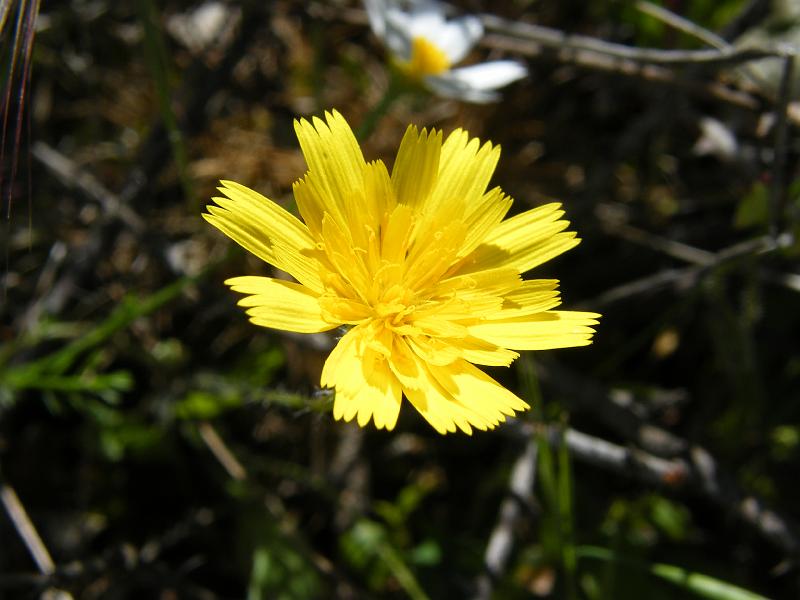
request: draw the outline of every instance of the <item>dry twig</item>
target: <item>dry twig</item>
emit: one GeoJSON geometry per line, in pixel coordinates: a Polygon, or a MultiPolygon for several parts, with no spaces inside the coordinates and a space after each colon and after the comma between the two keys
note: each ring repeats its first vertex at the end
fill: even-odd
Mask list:
{"type": "Polygon", "coordinates": [[[484,557],[485,570],[479,577],[476,584],[475,600],[488,600],[491,596],[495,581],[505,572],[513,545],[515,531],[523,512],[523,507],[532,508],[537,456],[537,442],[532,436],[527,441],[522,452],[515,462],[510,475],[508,495],[501,504],[497,522],[488,541],[484,557]]]}
{"type": "Polygon", "coordinates": [[[247,472],[209,421],[203,421],[198,424],[198,430],[203,441],[217,460],[226,471],[230,477],[238,481],[246,480],[247,472]]]}
{"type": "Polygon", "coordinates": [[[692,65],[725,66],[744,63],[762,58],[794,56],[796,50],[787,46],[772,48],[730,47],[695,50],[668,50],[649,48],[640,48],[604,41],[588,36],[569,34],[559,30],[519,21],[513,21],[489,14],[484,14],[480,16],[486,30],[529,41],[558,52],[562,56],[576,55],[582,52],[589,52],[617,59],[667,66],[685,66],[692,65]]]}
{"type": "MultiPolygon", "coordinates": [[[[40,574],[46,579],[51,577],[55,573],[56,568],[49,552],[13,487],[0,479],[0,500],[18,535],[25,545],[37,566],[40,574]]],[[[42,597],[54,600],[72,600],[72,595],[68,593],[50,586],[43,592],[42,597]]]]}
{"type": "Polygon", "coordinates": [[[55,570],[55,566],[49,553],[14,489],[8,484],[4,482],[0,484],[0,501],[3,505],[18,534],[24,543],[41,573],[47,575],[52,574],[55,570]]]}

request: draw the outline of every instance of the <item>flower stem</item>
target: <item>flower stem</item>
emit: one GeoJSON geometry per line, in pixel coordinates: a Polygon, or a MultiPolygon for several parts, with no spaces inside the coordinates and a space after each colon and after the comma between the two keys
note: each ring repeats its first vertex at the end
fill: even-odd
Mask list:
{"type": "Polygon", "coordinates": [[[357,140],[360,142],[364,140],[372,133],[381,117],[383,117],[395,100],[399,98],[403,91],[404,87],[402,82],[396,73],[392,72],[390,76],[388,87],[379,101],[367,114],[358,128],[355,133],[357,140]]]}

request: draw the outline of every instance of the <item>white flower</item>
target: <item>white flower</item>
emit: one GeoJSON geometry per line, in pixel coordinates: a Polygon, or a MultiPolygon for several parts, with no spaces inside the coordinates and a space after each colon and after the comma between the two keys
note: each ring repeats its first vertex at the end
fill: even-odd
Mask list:
{"type": "Polygon", "coordinates": [[[492,61],[465,67],[450,68],[465,57],[483,35],[483,28],[480,20],[474,16],[465,16],[447,21],[444,16],[444,4],[430,0],[413,0],[404,4],[409,8],[404,11],[399,0],[364,0],[372,30],[386,45],[394,55],[400,68],[408,75],[423,82],[430,90],[441,96],[477,103],[484,103],[499,100],[499,95],[495,90],[527,76],[527,70],[522,64],[511,60],[492,61]]]}

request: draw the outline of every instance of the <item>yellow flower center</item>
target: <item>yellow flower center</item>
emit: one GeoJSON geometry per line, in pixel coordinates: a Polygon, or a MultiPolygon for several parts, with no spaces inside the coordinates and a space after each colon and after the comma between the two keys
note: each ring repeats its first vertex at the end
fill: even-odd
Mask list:
{"type": "Polygon", "coordinates": [[[404,289],[397,285],[394,285],[387,289],[382,290],[380,300],[371,307],[372,313],[374,318],[382,321],[387,329],[399,334],[408,333],[408,328],[407,321],[415,311],[414,296],[410,290],[404,289]]]}
{"type": "Polygon", "coordinates": [[[444,52],[434,44],[423,37],[417,36],[412,41],[412,48],[410,60],[401,64],[401,68],[411,77],[419,79],[429,75],[436,75],[449,70],[451,65],[448,58],[444,52]]]}

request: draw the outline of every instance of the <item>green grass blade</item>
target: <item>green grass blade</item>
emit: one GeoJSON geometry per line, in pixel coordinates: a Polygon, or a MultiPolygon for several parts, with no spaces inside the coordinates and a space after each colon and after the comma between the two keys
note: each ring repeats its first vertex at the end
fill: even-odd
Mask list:
{"type": "Polygon", "coordinates": [[[143,299],[132,296],[125,299],[103,322],[57,351],[38,360],[1,370],[4,384],[12,389],[53,389],[57,390],[78,389],[95,389],[98,380],[87,376],[82,379],[80,374],[73,378],[62,377],[82,354],[98,346],[117,332],[127,327],[135,320],[156,310],[177,296],[194,278],[182,278],[143,299]]]}
{"type": "Polygon", "coordinates": [[[741,587],[701,573],[691,571],[678,566],[661,563],[649,563],[619,555],[605,548],[590,546],[579,546],[577,550],[577,557],[582,558],[621,563],[625,566],[642,570],[682,588],[698,597],[710,600],[769,600],[765,597],[741,587]]]}
{"type": "Polygon", "coordinates": [[[102,343],[112,335],[130,325],[133,321],[154,311],[177,296],[193,280],[189,278],[182,278],[143,299],[132,296],[126,297],[107,319],[86,334],[69,344],[61,350],[43,359],[51,371],[58,373],[62,373],[69,368],[80,354],[102,343]]]}
{"type": "Polygon", "coordinates": [[[144,32],[144,42],[145,56],[154,80],[161,115],[176,165],[180,181],[186,198],[192,198],[192,187],[188,172],[188,159],[183,135],[178,125],[177,119],[172,107],[172,96],[169,83],[169,57],[160,28],[157,24],[157,12],[152,0],[138,0],[137,5],[144,32]]]}
{"type": "Polygon", "coordinates": [[[413,600],[429,600],[429,596],[424,591],[417,580],[412,571],[406,564],[400,554],[386,541],[384,540],[378,543],[377,552],[392,573],[399,584],[405,591],[409,598],[413,600]]]}
{"type": "Polygon", "coordinates": [[[561,528],[562,564],[565,573],[566,597],[570,600],[577,600],[578,596],[577,577],[577,558],[574,540],[574,499],[570,457],[567,443],[563,439],[558,449],[558,502],[561,528]]]}

